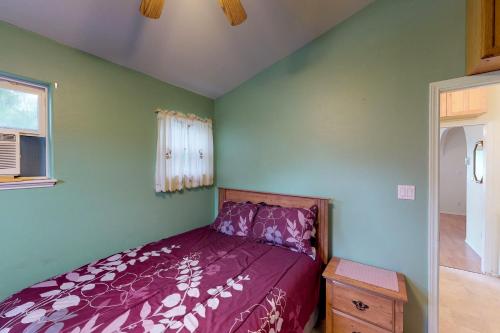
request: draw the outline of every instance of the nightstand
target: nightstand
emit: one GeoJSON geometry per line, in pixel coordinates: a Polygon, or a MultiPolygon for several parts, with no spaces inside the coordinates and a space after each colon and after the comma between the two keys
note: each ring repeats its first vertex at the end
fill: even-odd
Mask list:
{"type": "Polygon", "coordinates": [[[403,333],[403,307],[407,300],[405,277],[401,274],[373,267],[334,257],[330,261],[323,274],[326,281],[326,333],[403,333]]]}

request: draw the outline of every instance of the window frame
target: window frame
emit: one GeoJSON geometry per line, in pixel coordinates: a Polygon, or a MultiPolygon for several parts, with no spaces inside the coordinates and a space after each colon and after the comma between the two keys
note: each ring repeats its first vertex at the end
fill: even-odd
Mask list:
{"type": "Polygon", "coordinates": [[[56,185],[58,180],[53,177],[53,163],[52,128],[52,95],[53,89],[57,89],[57,83],[50,83],[11,74],[6,72],[0,71],[0,82],[5,82],[15,84],[17,90],[25,89],[31,93],[36,90],[41,93],[39,112],[39,131],[30,131],[0,127],[0,131],[13,131],[18,132],[22,135],[29,136],[41,137],[45,138],[45,161],[46,163],[45,176],[37,177],[28,177],[29,179],[11,182],[0,182],[0,191],[5,190],[27,189],[52,187],[56,185]]]}
{"type": "Polygon", "coordinates": [[[38,126],[39,130],[29,130],[25,129],[0,127],[0,131],[14,131],[26,136],[31,136],[44,137],[48,140],[48,120],[49,116],[48,112],[49,106],[49,90],[48,86],[34,83],[30,81],[20,79],[16,79],[5,75],[0,75],[0,88],[18,91],[31,94],[35,94],[39,96],[38,115],[38,126]]]}

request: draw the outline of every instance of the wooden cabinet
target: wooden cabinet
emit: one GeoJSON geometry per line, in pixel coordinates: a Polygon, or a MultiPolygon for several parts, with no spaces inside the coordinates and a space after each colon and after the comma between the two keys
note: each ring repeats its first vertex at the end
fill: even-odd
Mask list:
{"type": "Polygon", "coordinates": [[[467,0],[467,74],[475,74],[493,71],[500,70],[500,0],[467,0]]]}
{"type": "Polygon", "coordinates": [[[441,93],[440,98],[440,116],[442,120],[477,117],[487,112],[487,91],[483,88],[474,88],[470,89],[441,93]]]}
{"type": "MultiPolygon", "coordinates": [[[[337,274],[337,269],[342,259],[333,258],[322,275],[326,280],[326,333],[350,333],[354,332],[371,333],[403,333],[403,307],[407,300],[405,277],[399,273],[393,273],[397,280],[397,290],[390,290],[342,275],[337,274]]],[[[377,274],[383,271],[370,267],[370,272],[377,274]]],[[[356,267],[369,267],[355,263],[356,267]]]]}

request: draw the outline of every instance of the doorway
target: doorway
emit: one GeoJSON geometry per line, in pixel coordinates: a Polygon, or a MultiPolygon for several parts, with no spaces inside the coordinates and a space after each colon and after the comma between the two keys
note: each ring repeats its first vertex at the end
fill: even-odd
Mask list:
{"type": "Polygon", "coordinates": [[[500,247],[497,240],[500,222],[500,210],[494,199],[500,196],[500,73],[468,77],[431,84],[430,97],[430,109],[429,238],[429,332],[475,332],[482,333],[497,332],[500,325],[500,284],[499,271],[500,247]]]}
{"type": "Polygon", "coordinates": [[[468,149],[468,144],[475,143],[475,132],[482,132],[482,125],[478,125],[478,129],[473,126],[446,126],[446,122],[441,122],[440,133],[440,191],[439,196],[440,206],[440,249],[440,266],[477,273],[481,273],[481,255],[478,248],[483,246],[481,238],[483,232],[482,227],[478,225],[477,212],[470,212],[474,210],[484,211],[480,199],[468,189],[473,185],[468,183],[468,170],[471,166],[468,149]]]}

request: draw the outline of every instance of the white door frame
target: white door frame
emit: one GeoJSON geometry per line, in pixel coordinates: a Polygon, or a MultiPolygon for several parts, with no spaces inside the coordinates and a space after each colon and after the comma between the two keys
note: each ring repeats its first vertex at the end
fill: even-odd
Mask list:
{"type": "MultiPolygon", "coordinates": [[[[439,173],[440,115],[440,109],[439,97],[441,92],[500,83],[500,71],[485,74],[465,77],[432,83],[430,84],[429,97],[429,175],[428,184],[429,188],[428,199],[428,333],[438,333],[439,329],[439,173]]],[[[485,244],[485,257],[489,251],[487,244],[485,244]]],[[[488,220],[488,210],[486,214],[488,220]]]]}

